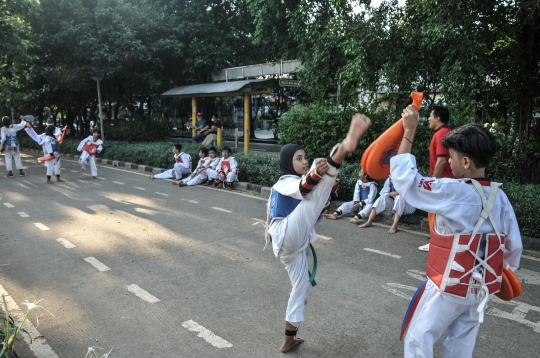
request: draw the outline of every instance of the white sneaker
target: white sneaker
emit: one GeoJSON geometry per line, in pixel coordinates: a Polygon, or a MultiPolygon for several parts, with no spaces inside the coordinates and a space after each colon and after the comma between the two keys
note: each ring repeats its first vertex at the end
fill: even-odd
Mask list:
{"type": "Polygon", "coordinates": [[[428,252],[429,250],[430,243],[429,245],[429,243],[427,244],[419,247],[417,248],[421,251],[428,252]]]}

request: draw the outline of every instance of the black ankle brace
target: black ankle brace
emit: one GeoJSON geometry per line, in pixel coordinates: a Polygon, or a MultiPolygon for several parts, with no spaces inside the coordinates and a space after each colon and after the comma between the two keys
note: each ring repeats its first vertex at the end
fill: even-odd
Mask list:
{"type": "Polygon", "coordinates": [[[296,336],[297,330],[291,331],[293,330],[287,330],[286,328],[285,333],[285,335],[288,336],[294,336],[292,337],[296,336]]]}

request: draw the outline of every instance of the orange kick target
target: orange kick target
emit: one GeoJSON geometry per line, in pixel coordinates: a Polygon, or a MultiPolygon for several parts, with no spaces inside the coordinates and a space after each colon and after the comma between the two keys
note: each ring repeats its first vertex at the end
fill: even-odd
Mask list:
{"type": "MultiPolygon", "coordinates": [[[[375,140],[364,152],[361,159],[361,167],[370,177],[376,180],[385,179],[390,173],[390,159],[397,154],[399,148],[404,134],[402,120],[400,119],[375,140]]],[[[419,111],[423,97],[423,92],[412,92],[411,95],[413,106],[419,111]]]]}

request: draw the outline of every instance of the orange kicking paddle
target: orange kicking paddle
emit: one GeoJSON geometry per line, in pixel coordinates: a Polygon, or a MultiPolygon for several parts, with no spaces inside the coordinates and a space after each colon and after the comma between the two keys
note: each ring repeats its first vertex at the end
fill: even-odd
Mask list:
{"type": "Polygon", "coordinates": [[[522,287],[521,283],[519,279],[514,272],[507,268],[503,268],[503,279],[500,291],[494,295],[503,300],[509,301],[519,296],[522,292],[522,287]]]}
{"type": "Polygon", "coordinates": [[[48,156],[44,157],[39,157],[38,160],[39,163],[43,163],[50,160],[54,159],[54,156],[48,156]]]}
{"type": "MultiPolygon", "coordinates": [[[[402,120],[400,119],[375,140],[364,152],[361,161],[361,168],[372,178],[378,180],[385,179],[390,174],[390,159],[396,155],[402,140],[404,132],[402,120]]],[[[423,84],[419,85],[416,92],[412,92],[410,96],[414,107],[419,111],[423,98],[423,90],[425,86],[426,76],[425,70],[419,70],[420,74],[424,80],[423,84]]]]}

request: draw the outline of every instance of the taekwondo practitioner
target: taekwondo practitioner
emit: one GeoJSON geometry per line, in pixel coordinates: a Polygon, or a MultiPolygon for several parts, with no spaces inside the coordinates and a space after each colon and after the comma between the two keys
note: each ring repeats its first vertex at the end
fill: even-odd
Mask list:
{"type": "Polygon", "coordinates": [[[85,172],[85,164],[88,163],[90,164],[91,172],[93,179],[97,178],[98,173],[95,158],[95,154],[101,152],[103,148],[102,146],[103,142],[99,137],[101,133],[99,129],[94,129],[92,135],[81,141],[77,148],[77,151],[82,151],[79,161],[81,165],[81,171],[85,172]]]}
{"type": "Polygon", "coordinates": [[[180,180],[190,174],[191,174],[191,155],[182,152],[182,144],[174,144],[172,151],[174,155],[174,159],[175,163],[172,169],[167,170],[162,173],[150,176],[150,179],[171,179],[180,180]]]}
{"type": "Polygon", "coordinates": [[[216,169],[216,171],[212,171],[208,178],[214,181],[213,187],[217,188],[222,186],[228,190],[233,190],[233,182],[238,181],[238,174],[239,170],[237,161],[234,157],[230,157],[231,151],[229,147],[226,146],[222,148],[222,157],[216,169]]]}
{"type": "Polygon", "coordinates": [[[62,134],[61,130],[53,125],[49,125],[45,128],[45,132],[39,135],[35,131],[32,127],[31,123],[27,122],[25,130],[30,137],[40,145],[42,145],[44,157],[40,159],[44,159],[44,165],[47,169],[47,184],[54,184],[51,180],[53,174],[56,175],[57,182],[65,182],[60,178],[61,174],[60,145],[59,140],[62,134]]]}
{"type": "Polygon", "coordinates": [[[207,166],[210,162],[209,152],[208,148],[202,147],[199,151],[199,161],[197,166],[194,172],[187,178],[185,180],[173,181],[173,185],[179,185],[179,187],[192,186],[197,185],[206,181],[207,177],[206,170],[207,166]]]}
{"type": "Polygon", "coordinates": [[[284,353],[304,341],[296,336],[299,324],[304,321],[304,315],[310,288],[315,282],[308,272],[307,255],[314,253],[311,243],[318,239],[314,227],[315,223],[322,221],[322,211],[328,199],[340,166],[348,153],[353,152],[356,148],[358,140],[371,124],[370,119],[359,113],[353,116],[347,136],[341,144],[336,145],[326,159],[320,158],[316,159],[310,169],[304,150],[296,144],[288,144],[282,147],[280,155],[280,169],[281,177],[273,187],[267,204],[268,216],[265,237],[267,245],[271,241],[274,255],[284,264],[292,286],[285,317],[285,336],[280,350],[284,353]]]}
{"type": "MultiPolygon", "coordinates": [[[[5,157],[7,173],[2,177],[9,179],[14,177],[12,170],[13,162],[14,160],[16,168],[19,170],[19,176],[23,177],[27,175],[23,171],[23,165],[20,157],[19,142],[16,133],[25,127],[27,122],[23,120],[18,124],[11,124],[11,119],[5,115],[2,119],[3,126],[0,129],[0,151],[5,153],[5,157]]],[[[26,116],[29,121],[33,120],[33,116],[26,116]]]]}
{"type": "Polygon", "coordinates": [[[203,185],[206,186],[211,186],[214,180],[210,179],[211,174],[213,176],[217,176],[217,168],[221,161],[221,160],[222,159],[217,157],[217,149],[213,146],[209,148],[209,154],[210,160],[208,164],[206,166],[206,172],[207,180],[206,184],[203,185]]]}
{"type": "Polygon", "coordinates": [[[360,219],[362,219],[369,215],[377,194],[377,189],[376,185],[368,175],[361,169],[360,169],[353,197],[353,201],[343,203],[333,214],[324,214],[325,218],[335,220],[354,211],[358,213],[349,221],[355,224],[358,224],[360,219]]]}
{"type": "Polygon", "coordinates": [[[501,289],[501,279],[504,269],[514,271],[518,268],[522,251],[522,242],[515,214],[506,194],[499,188],[501,184],[492,182],[485,177],[485,168],[496,152],[497,144],[492,134],[485,128],[471,124],[455,129],[445,136],[442,145],[448,149],[451,169],[456,179],[446,178],[423,177],[419,174],[415,157],[410,154],[418,122],[418,113],[413,106],[408,106],[403,112],[404,138],[398,152],[390,161],[392,179],[396,188],[406,200],[422,210],[435,213],[435,224],[431,236],[426,269],[428,279],[418,290],[403,325],[402,336],[408,325],[404,348],[405,357],[433,357],[433,345],[447,329],[449,335],[442,345],[443,357],[466,358],[472,357],[477,335],[489,297],[501,289]]]}
{"type": "Polygon", "coordinates": [[[393,234],[397,232],[399,221],[402,215],[408,215],[414,213],[415,208],[408,204],[395,188],[389,175],[389,177],[385,182],[380,196],[373,205],[367,221],[363,224],[358,226],[361,228],[371,227],[373,221],[378,214],[386,210],[390,210],[394,213],[393,224],[387,233],[393,234]]]}

